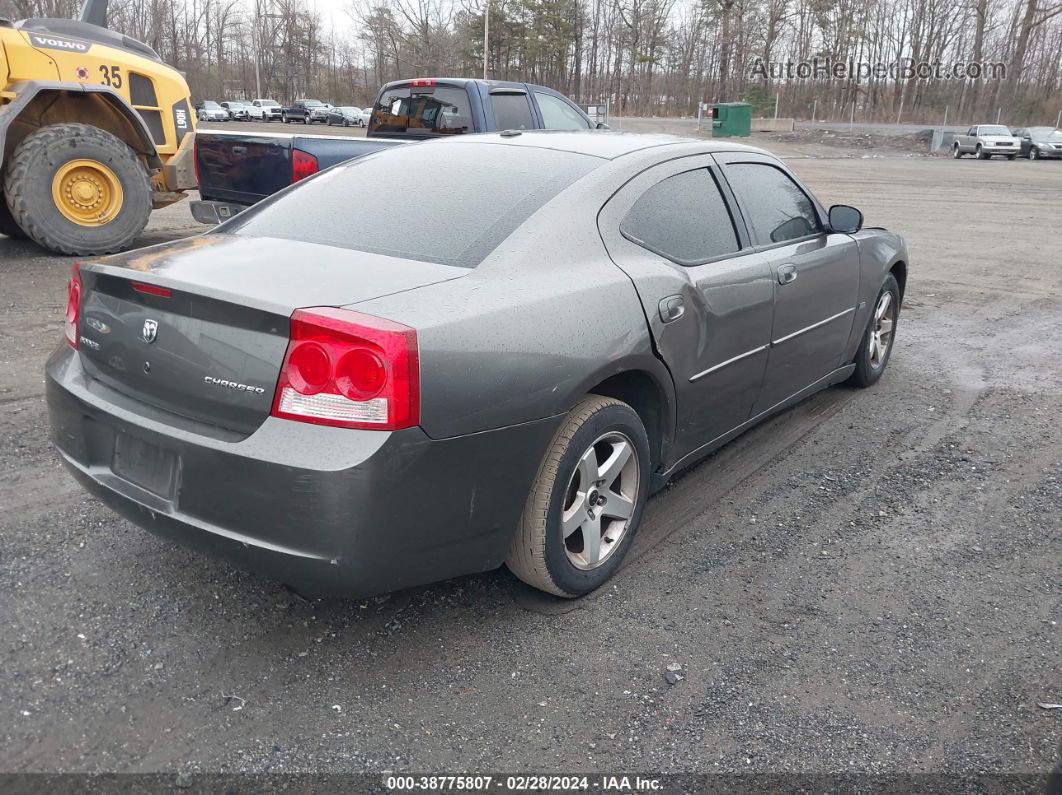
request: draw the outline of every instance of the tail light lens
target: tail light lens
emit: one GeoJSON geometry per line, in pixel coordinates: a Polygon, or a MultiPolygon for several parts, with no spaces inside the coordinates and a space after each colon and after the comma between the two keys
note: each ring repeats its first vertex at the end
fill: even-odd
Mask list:
{"type": "Polygon", "coordinates": [[[419,363],[416,332],[412,328],[387,320],[347,310],[324,307],[294,311],[292,316],[290,338],[280,375],[272,411],[275,417],[332,426],[366,429],[397,430],[417,425],[420,420],[419,363]]]}
{"type": "Polygon", "coordinates": [[[319,170],[318,162],[317,158],[313,155],[298,149],[292,149],[292,183],[296,182],[315,173],[319,170]]]}
{"type": "Polygon", "coordinates": [[[74,263],[71,275],[67,288],[67,303],[65,317],[65,338],[72,348],[77,349],[78,345],[78,327],[82,290],[82,282],[80,272],[80,263],[74,263]]]}

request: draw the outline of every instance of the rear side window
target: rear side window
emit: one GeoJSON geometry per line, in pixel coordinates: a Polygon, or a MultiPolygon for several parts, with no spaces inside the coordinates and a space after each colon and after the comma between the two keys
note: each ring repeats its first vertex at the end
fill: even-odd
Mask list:
{"type": "Polygon", "coordinates": [[[620,232],[631,241],[682,265],[693,265],[739,251],[739,245],[732,219],[713,176],[704,168],[673,175],[649,188],[630,209],[620,225],[620,232]]]}
{"type": "Polygon", "coordinates": [[[462,88],[440,86],[429,92],[411,92],[408,86],[400,86],[382,93],[373,109],[369,132],[447,135],[475,132],[467,92],[462,88]]]}
{"type": "Polygon", "coordinates": [[[738,163],[726,166],[727,178],[743,209],[759,243],[763,244],[783,242],[804,237],[822,231],[818,215],[812,202],[800,187],[779,168],[763,163],[738,163]]]}
{"type": "Polygon", "coordinates": [[[545,129],[556,130],[581,130],[590,129],[591,125],[582,115],[567,103],[552,95],[539,92],[534,92],[543,120],[545,129]]]}
{"type": "Polygon", "coordinates": [[[520,129],[519,130],[533,129],[535,126],[526,94],[521,93],[517,94],[493,93],[490,97],[497,131],[498,130],[520,129]]]}
{"type": "MultiPolygon", "coordinates": [[[[402,258],[465,267],[475,267],[523,222],[559,192],[604,161],[594,157],[540,148],[457,143],[423,143],[398,146],[334,167],[242,213],[220,228],[218,232],[298,240],[402,258]]],[[[358,257],[350,257],[351,267],[358,266],[358,257]]]]}

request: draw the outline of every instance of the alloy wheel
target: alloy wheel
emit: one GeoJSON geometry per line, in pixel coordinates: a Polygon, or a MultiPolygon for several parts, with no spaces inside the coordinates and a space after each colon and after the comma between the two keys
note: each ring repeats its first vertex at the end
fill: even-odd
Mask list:
{"type": "Polygon", "coordinates": [[[567,486],[561,517],[562,532],[567,558],[577,569],[590,570],[602,565],[619,547],[634,515],[639,492],[640,470],[637,451],[631,440],[621,432],[614,431],[601,435],[581,456],[567,486]]]}
{"type": "Polygon", "coordinates": [[[872,368],[877,369],[883,365],[891,345],[896,316],[896,307],[892,292],[886,290],[881,296],[875,309],[873,318],[869,350],[869,360],[872,368]]]}

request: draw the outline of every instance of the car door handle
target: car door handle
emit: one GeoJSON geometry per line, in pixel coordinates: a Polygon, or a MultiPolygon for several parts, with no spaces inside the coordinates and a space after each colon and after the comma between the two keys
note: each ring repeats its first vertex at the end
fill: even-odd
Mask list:
{"type": "Polygon", "coordinates": [[[777,269],[777,280],[779,284],[784,285],[791,283],[796,280],[798,275],[796,266],[792,264],[784,264],[777,269]]]}
{"type": "Polygon", "coordinates": [[[246,154],[247,150],[245,146],[236,145],[232,149],[233,155],[241,156],[246,154]]]}

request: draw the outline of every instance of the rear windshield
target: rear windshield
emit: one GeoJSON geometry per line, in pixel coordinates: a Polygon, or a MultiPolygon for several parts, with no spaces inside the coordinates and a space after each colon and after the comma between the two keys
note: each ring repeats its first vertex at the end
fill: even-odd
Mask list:
{"type": "Polygon", "coordinates": [[[412,92],[408,86],[400,86],[382,93],[373,109],[370,124],[370,133],[413,133],[443,135],[458,134],[475,132],[469,100],[465,88],[437,86],[430,93],[412,92]]]}
{"type": "Polygon", "coordinates": [[[407,259],[474,268],[524,221],[559,192],[602,162],[595,157],[532,147],[479,144],[426,143],[401,145],[334,167],[290,190],[247,210],[219,228],[217,232],[305,241],[407,259]]]}

